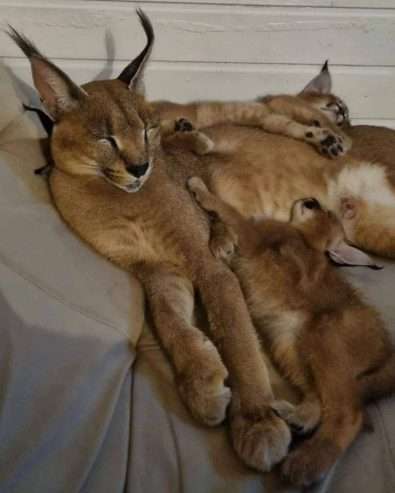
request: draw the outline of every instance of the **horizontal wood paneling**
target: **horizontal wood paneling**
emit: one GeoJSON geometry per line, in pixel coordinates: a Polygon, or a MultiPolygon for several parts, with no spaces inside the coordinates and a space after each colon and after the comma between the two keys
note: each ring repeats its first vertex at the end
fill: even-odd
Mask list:
{"type": "MultiPolygon", "coordinates": [[[[191,0],[187,2],[184,0],[167,0],[164,2],[160,0],[151,0],[152,3],[156,3],[191,4],[204,4],[237,5],[247,5],[270,6],[293,6],[304,7],[308,6],[321,7],[328,7],[332,6],[330,0],[254,0],[191,0]]],[[[126,3],[138,3],[133,0],[119,0],[126,3]]],[[[118,0],[99,0],[102,1],[107,1],[114,2],[118,0]]],[[[389,2],[392,0],[378,0],[384,2],[389,2]]],[[[30,0],[34,2],[39,0],[30,0]]],[[[348,0],[352,3],[354,0],[348,0]]],[[[86,0],[89,1],[96,1],[94,0],[86,0]]]]}
{"type": "MultiPolygon", "coordinates": [[[[153,20],[158,39],[152,56],[156,60],[169,60],[176,61],[309,64],[318,63],[328,57],[332,63],[348,65],[375,65],[390,66],[394,64],[395,42],[395,11],[375,9],[297,8],[258,7],[158,4],[139,2],[153,20]]],[[[124,60],[130,59],[141,48],[144,39],[134,11],[134,5],[129,2],[80,2],[61,3],[43,4],[10,7],[4,6],[0,9],[2,22],[8,22],[27,34],[51,57],[77,59],[104,59],[109,56],[124,60]]],[[[5,56],[21,56],[17,49],[4,34],[0,33],[1,52],[5,56]]]]}
{"type": "Polygon", "coordinates": [[[393,129],[395,130],[395,119],[390,120],[386,120],[364,119],[353,119],[353,124],[356,125],[366,125],[381,126],[393,129]]]}
{"type": "MultiPolygon", "coordinates": [[[[177,5],[198,4],[225,5],[247,5],[270,6],[314,6],[318,7],[322,6],[331,7],[331,0],[249,0],[163,0],[150,0],[149,3],[173,4],[177,5]]],[[[42,0],[0,0],[0,6],[3,5],[13,6],[18,5],[31,5],[61,3],[65,4],[69,2],[65,0],[42,0]]],[[[142,3],[134,0],[84,0],[87,2],[120,3],[127,3],[137,5],[142,3]]],[[[380,2],[388,3],[392,0],[377,0],[380,2]]],[[[351,3],[358,0],[349,0],[351,3]]],[[[366,2],[366,0],[361,0],[361,2],[366,2]]]]}
{"type": "MultiPolygon", "coordinates": [[[[150,0],[151,3],[191,4],[211,4],[234,5],[248,5],[271,6],[287,6],[308,7],[312,6],[316,7],[359,8],[384,8],[395,9],[395,0],[210,0],[164,0],[150,0]]],[[[0,1],[0,5],[4,4],[33,3],[43,3],[43,0],[9,0],[7,1],[0,1]]],[[[135,4],[141,3],[134,0],[98,0],[105,2],[121,2],[135,4]]],[[[54,0],[59,2],[68,0],[54,0]]],[[[85,0],[88,1],[98,1],[96,0],[85,0]]]]}
{"type": "MultiPolygon", "coordinates": [[[[149,96],[154,99],[165,98],[180,101],[195,99],[250,99],[262,94],[297,91],[316,73],[321,63],[328,57],[332,66],[336,92],[346,100],[356,121],[376,121],[392,126],[395,119],[395,0],[197,0],[164,2],[159,0],[144,2],[105,0],[0,0],[0,20],[3,26],[8,22],[31,37],[42,50],[79,82],[90,80],[103,70],[106,77],[111,73],[117,73],[144,45],[144,37],[135,13],[136,6],[143,7],[153,21],[157,38],[152,63],[147,72],[146,83],[149,96]],[[108,59],[115,60],[112,64],[106,63],[108,59]]],[[[0,31],[0,56],[22,79],[31,83],[30,71],[22,54],[4,34],[0,31]]]]}
{"type": "MultiPolygon", "coordinates": [[[[154,62],[148,66],[145,79],[147,94],[150,99],[168,99],[182,102],[197,99],[252,99],[258,96],[273,93],[297,93],[318,71],[320,67],[299,66],[295,67],[283,65],[275,66],[258,66],[231,64],[199,64],[154,62]]],[[[394,96],[395,80],[395,68],[372,68],[332,67],[335,92],[347,101],[353,117],[364,120],[373,119],[395,119],[395,100],[394,96]]],[[[98,77],[107,78],[117,75],[123,69],[123,64],[119,62],[107,65],[93,61],[75,61],[53,60],[78,83],[83,83],[98,77]]],[[[30,85],[32,84],[29,64],[23,59],[5,59],[5,63],[10,67],[15,74],[30,85]]]]}

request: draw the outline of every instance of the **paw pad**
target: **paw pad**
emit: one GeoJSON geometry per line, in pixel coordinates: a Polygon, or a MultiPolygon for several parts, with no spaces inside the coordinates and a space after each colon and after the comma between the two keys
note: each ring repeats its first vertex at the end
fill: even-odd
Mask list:
{"type": "Polygon", "coordinates": [[[322,154],[332,158],[344,155],[347,150],[348,150],[345,146],[344,140],[341,136],[336,134],[329,130],[323,129],[318,129],[321,130],[319,138],[318,147],[322,154]]]}
{"type": "Polygon", "coordinates": [[[181,119],[176,120],[175,125],[175,131],[178,132],[190,132],[194,130],[194,128],[191,122],[188,120],[184,118],[179,118],[181,119]]]}

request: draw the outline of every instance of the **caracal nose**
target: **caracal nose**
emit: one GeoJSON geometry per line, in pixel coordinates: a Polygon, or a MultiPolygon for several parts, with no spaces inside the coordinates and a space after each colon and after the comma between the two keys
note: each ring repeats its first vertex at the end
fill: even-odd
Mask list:
{"type": "Polygon", "coordinates": [[[135,165],[136,164],[126,166],[126,170],[131,174],[137,178],[138,178],[144,175],[147,171],[149,166],[149,162],[144,162],[146,163],[135,165]]]}

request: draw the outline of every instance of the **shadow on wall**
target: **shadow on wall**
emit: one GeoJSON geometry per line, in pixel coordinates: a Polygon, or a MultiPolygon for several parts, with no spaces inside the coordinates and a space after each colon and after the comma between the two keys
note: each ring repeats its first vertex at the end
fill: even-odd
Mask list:
{"type": "Polygon", "coordinates": [[[105,44],[107,56],[107,61],[105,66],[94,79],[99,80],[105,80],[111,78],[113,75],[113,70],[115,55],[115,44],[114,37],[110,30],[107,29],[105,36],[105,44]]]}

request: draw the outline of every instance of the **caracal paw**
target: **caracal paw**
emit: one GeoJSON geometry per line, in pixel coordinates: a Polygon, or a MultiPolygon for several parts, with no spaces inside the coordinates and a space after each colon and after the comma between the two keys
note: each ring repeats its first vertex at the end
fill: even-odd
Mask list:
{"type": "Polygon", "coordinates": [[[233,444],[235,450],[244,463],[253,468],[262,472],[268,472],[286,456],[291,442],[291,432],[284,420],[277,416],[269,406],[258,413],[246,414],[237,414],[232,417],[231,424],[231,432],[233,444]]]}
{"type": "Polygon", "coordinates": [[[175,121],[174,127],[174,131],[177,132],[190,132],[194,130],[194,126],[193,125],[188,119],[184,118],[180,118],[175,121]]]}
{"type": "Polygon", "coordinates": [[[236,249],[237,243],[237,236],[232,229],[227,227],[222,221],[217,221],[212,224],[211,229],[210,248],[212,253],[216,258],[224,260],[226,262],[228,262],[234,254],[236,249]]]}
{"type": "Polygon", "coordinates": [[[308,433],[317,427],[320,421],[320,414],[321,416],[320,407],[318,401],[303,402],[298,405],[294,405],[287,401],[283,400],[278,400],[273,402],[271,406],[278,416],[282,418],[290,427],[293,432],[303,435],[308,433]]]}
{"type": "Polygon", "coordinates": [[[221,423],[225,419],[227,408],[231,399],[231,391],[225,384],[228,373],[225,367],[218,356],[218,361],[206,360],[205,365],[195,365],[192,372],[186,372],[182,375],[178,377],[178,387],[180,395],[195,419],[204,424],[210,426],[215,426],[221,423]]]}
{"type": "Polygon", "coordinates": [[[204,209],[208,211],[213,211],[215,208],[215,204],[217,200],[209,191],[207,187],[201,178],[196,176],[193,176],[187,180],[187,186],[190,191],[200,206],[204,209]]]}
{"type": "Polygon", "coordinates": [[[195,141],[195,150],[196,154],[201,155],[206,155],[212,152],[214,148],[214,143],[207,135],[200,131],[193,131],[192,133],[194,137],[195,141]]]}
{"type": "Polygon", "coordinates": [[[320,153],[330,158],[336,158],[345,155],[351,148],[351,140],[348,136],[339,134],[328,128],[324,128],[313,126],[308,128],[305,134],[306,141],[312,144],[318,149],[320,153]]]}
{"type": "Polygon", "coordinates": [[[196,194],[200,194],[205,193],[203,194],[209,193],[208,189],[204,182],[200,177],[196,176],[191,176],[187,181],[187,185],[190,192],[196,196],[196,194]]]}

